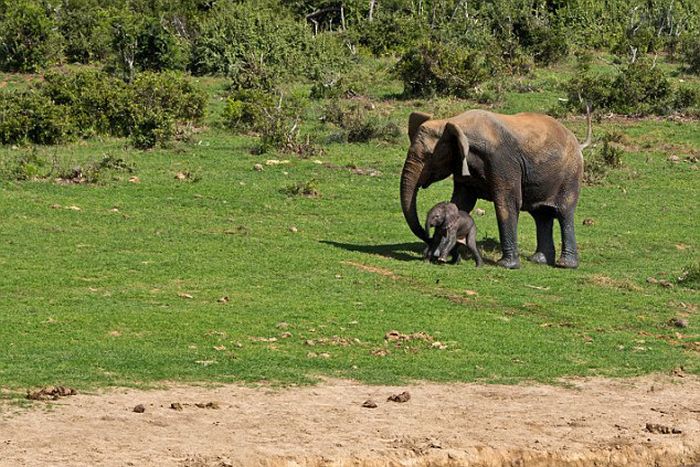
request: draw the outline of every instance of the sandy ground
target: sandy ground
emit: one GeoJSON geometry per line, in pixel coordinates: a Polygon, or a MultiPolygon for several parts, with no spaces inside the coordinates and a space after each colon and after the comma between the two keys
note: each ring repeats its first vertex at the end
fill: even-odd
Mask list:
{"type": "Polygon", "coordinates": [[[369,386],[347,381],[331,380],[314,387],[275,389],[228,385],[214,388],[174,385],[165,390],[112,389],[98,394],[80,394],[49,402],[34,402],[29,410],[7,402],[0,406],[0,466],[99,466],[360,465],[420,465],[533,466],[643,465],[676,466],[700,463],[700,377],[653,376],[629,380],[575,379],[560,387],[539,385],[419,384],[398,387],[369,386]],[[404,403],[390,402],[387,397],[408,390],[411,399],[404,403]],[[682,433],[648,432],[647,423],[661,425],[650,429],[682,433]],[[362,407],[369,398],[377,404],[376,408],[362,407]],[[143,414],[132,411],[137,404],[144,404],[143,414]],[[181,410],[170,408],[173,403],[181,404],[181,410]]]}

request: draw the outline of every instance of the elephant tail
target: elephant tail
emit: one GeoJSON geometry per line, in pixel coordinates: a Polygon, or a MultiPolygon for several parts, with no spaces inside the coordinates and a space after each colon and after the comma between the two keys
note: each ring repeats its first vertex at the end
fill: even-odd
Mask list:
{"type": "Polygon", "coordinates": [[[581,151],[590,145],[592,141],[592,123],[590,103],[589,105],[587,102],[586,107],[587,131],[586,139],[579,147],[581,151]]]}

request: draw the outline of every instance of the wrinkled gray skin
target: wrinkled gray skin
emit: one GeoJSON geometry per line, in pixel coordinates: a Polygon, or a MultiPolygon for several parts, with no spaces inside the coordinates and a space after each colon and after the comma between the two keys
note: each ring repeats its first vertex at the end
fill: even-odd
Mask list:
{"type": "Polygon", "coordinates": [[[449,119],[432,120],[430,115],[416,112],[409,117],[409,137],[411,142],[401,176],[401,205],[406,220],[413,233],[430,245],[431,239],[418,220],[416,201],[419,188],[427,188],[433,183],[453,175],[453,190],[451,201],[462,211],[471,212],[478,198],[493,201],[497,218],[502,254],[499,265],[508,268],[519,268],[520,262],[517,246],[517,226],[520,211],[527,211],[534,217],[537,229],[537,249],[529,259],[534,262],[568,268],[577,268],[578,258],[574,227],[574,212],[577,204],[583,168],[582,149],[590,144],[591,132],[590,113],[588,117],[588,134],[586,142],[579,144],[576,138],[569,130],[552,118],[542,114],[524,113],[510,116],[479,110],[472,110],[449,119]],[[562,245],[561,255],[555,264],[555,249],[552,233],[554,219],[558,220],[561,229],[562,245]]]}
{"type": "Polygon", "coordinates": [[[447,256],[452,254],[451,264],[459,264],[463,248],[466,245],[474,257],[477,267],[481,266],[483,262],[476,245],[477,232],[475,223],[472,217],[464,211],[459,211],[454,203],[441,202],[434,206],[427,214],[425,229],[429,234],[432,226],[436,229],[431,245],[426,248],[423,256],[428,260],[443,263],[447,262],[447,256]]]}

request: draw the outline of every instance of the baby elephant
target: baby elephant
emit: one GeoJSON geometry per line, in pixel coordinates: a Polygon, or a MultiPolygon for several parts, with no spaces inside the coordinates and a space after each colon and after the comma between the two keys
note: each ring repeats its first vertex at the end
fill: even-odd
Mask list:
{"type": "Polygon", "coordinates": [[[477,268],[484,264],[476,245],[476,238],[477,230],[473,219],[466,211],[460,211],[454,203],[441,202],[434,206],[428,213],[426,221],[426,232],[430,233],[430,227],[435,227],[435,233],[430,246],[426,248],[424,255],[426,259],[443,263],[447,261],[447,255],[452,254],[451,264],[457,264],[460,260],[460,250],[463,246],[467,246],[474,256],[477,268]]]}

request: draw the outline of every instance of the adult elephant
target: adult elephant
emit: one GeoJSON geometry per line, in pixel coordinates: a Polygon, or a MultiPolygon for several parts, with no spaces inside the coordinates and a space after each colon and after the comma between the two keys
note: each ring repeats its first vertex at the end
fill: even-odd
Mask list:
{"type": "Polygon", "coordinates": [[[454,187],[451,200],[462,210],[470,212],[478,199],[493,201],[497,218],[502,254],[499,265],[508,268],[518,268],[520,264],[517,246],[517,227],[519,211],[528,211],[535,219],[537,230],[537,250],[529,259],[537,263],[555,265],[555,249],[552,234],[554,217],[558,219],[561,228],[562,250],[556,266],[570,268],[579,266],[574,226],[574,212],[577,204],[583,168],[582,149],[591,143],[591,120],[588,114],[587,140],[581,145],[572,132],[549,116],[532,113],[503,115],[481,110],[471,110],[450,119],[434,120],[427,114],[416,112],[410,114],[408,128],[410,145],[401,176],[401,204],[406,221],[415,235],[430,244],[429,234],[423,229],[417,215],[416,201],[418,190],[453,175],[454,187]]]}

